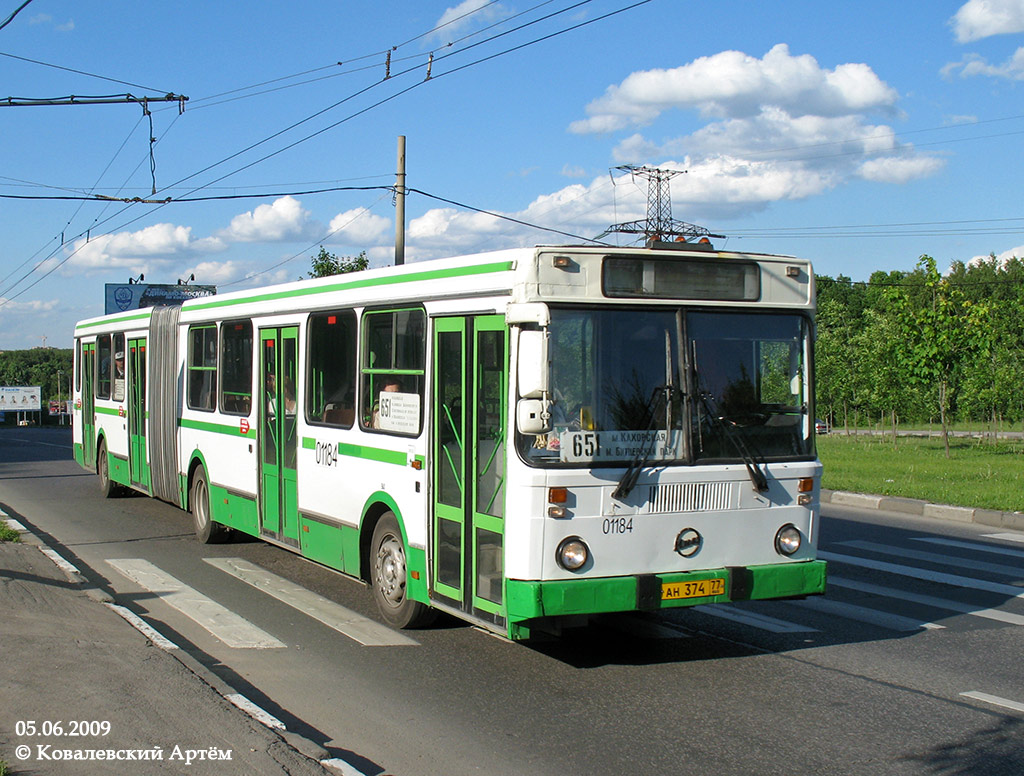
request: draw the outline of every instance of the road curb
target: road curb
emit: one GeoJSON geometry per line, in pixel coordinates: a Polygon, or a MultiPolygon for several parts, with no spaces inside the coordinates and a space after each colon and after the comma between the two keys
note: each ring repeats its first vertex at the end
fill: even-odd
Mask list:
{"type": "Polygon", "coordinates": [[[978,524],[993,527],[1024,531],[1024,512],[1006,512],[938,504],[914,499],[828,490],[822,489],[821,494],[822,503],[900,513],[941,520],[978,524]]]}

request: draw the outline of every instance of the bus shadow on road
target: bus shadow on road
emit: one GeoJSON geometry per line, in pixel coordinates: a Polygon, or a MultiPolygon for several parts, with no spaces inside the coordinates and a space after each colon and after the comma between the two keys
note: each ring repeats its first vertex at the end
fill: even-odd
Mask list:
{"type": "Polygon", "coordinates": [[[1024,626],[1024,546],[972,533],[958,539],[955,525],[924,520],[896,525],[829,517],[822,532],[821,555],[828,563],[829,582],[825,595],[799,600],[752,601],[595,616],[586,625],[565,631],[557,638],[538,638],[528,643],[533,649],[577,668],[591,668],[609,665],[640,665],[743,657],[872,642],[908,643],[910,650],[921,639],[939,639],[948,634],[1024,626]]]}

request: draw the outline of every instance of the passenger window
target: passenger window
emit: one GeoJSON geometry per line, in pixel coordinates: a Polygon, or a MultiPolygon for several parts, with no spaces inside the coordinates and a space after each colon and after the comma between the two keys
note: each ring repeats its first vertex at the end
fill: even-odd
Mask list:
{"type": "Polygon", "coordinates": [[[112,398],[116,401],[123,401],[125,396],[125,341],[124,334],[115,334],[113,340],[114,361],[113,380],[113,393],[112,398]]]}
{"type": "Polygon", "coordinates": [[[356,382],[356,321],[354,311],[338,311],[310,315],[308,333],[309,351],[306,398],[306,419],[310,423],[349,428],[353,425],[355,414],[356,382]]]}
{"type": "Polygon", "coordinates": [[[217,334],[216,325],[212,325],[192,327],[189,331],[189,346],[187,384],[188,382],[187,398],[188,408],[212,412],[215,408],[217,380],[217,334]]]}
{"type": "Polygon", "coordinates": [[[419,435],[421,426],[425,352],[425,315],[422,309],[397,310],[368,312],[363,316],[362,409],[361,425],[367,429],[412,436],[419,435]]]}
{"type": "Polygon", "coordinates": [[[113,370],[111,344],[111,335],[106,334],[97,336],[97,357],[96,364],[97,371],[95,397],[99,399],[109,399],[111,395],[111,385],[112,379],[111,375],[113,370]]]}
{"type": "Polygon", "coordinates": [[[227,414],[249,416],[252,403],[253,327],[250,321],[228,321],[221,326],[221,389],[220,403],[221,411],[227,414]]]}

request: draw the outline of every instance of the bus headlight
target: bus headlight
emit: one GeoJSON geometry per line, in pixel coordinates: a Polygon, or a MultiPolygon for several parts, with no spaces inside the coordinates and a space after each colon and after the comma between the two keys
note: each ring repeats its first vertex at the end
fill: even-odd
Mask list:
{"type": "Polygon", "coordinates": [[[556,554],[556,559],[559,565],[563,568],[570,571],[574,571],[578,570],[585,565],[589,557],[589,550],[583,539],[573,536],[565,539],[559,544],[556,554]]]}
{"type": "Polygon", "coordinates": [[[800,532],[793,524],[788,524],[779,529],[775,538],[775,547],[778,553],[786,556],[790,556],[796,553],[800,548],[802,541],[802,537],[800,532]]]}

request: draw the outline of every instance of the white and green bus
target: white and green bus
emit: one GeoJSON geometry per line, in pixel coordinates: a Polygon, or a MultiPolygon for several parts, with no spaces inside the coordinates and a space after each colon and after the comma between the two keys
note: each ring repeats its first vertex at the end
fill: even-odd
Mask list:
{"type": "Polygon", "coordinates": [[[540,247],[479,254],[242,291],[81,321],[75,328],[75,458],[97,474],[106,496],[128,487],[191,510],[199,540],[213,543],[235,530],[255,536],[369,583],[384,620],[397,627],[421,626],[439,609],[516,640],[578,624],[590,615],[744,600],[800,597],[824,592],[826,564],[816,559],[821,467],[815,452],[812,374],[814,281],[810,263],[789,257],[733,253],[686,243],[642,248],[540,247]]]}

